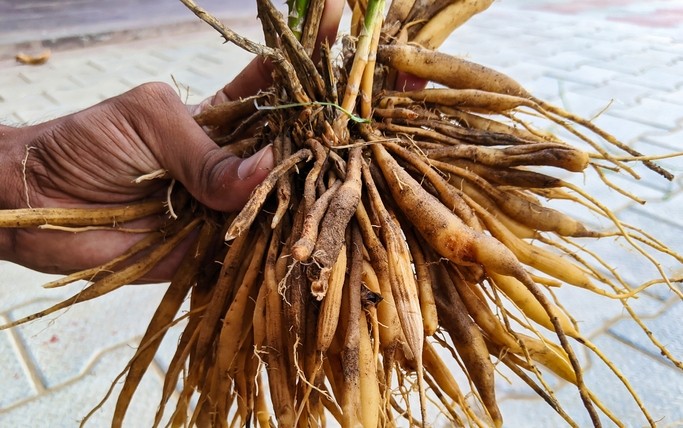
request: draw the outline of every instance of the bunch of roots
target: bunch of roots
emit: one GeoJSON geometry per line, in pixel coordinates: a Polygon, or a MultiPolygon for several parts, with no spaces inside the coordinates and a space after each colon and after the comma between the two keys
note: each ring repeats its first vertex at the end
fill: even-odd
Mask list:
{"type": "Polygon", "coordinates": [[[199,232],[149,325],[137,352],[124,371],[125,381],[117,401],[113,425],[120,426],[139,383],[169,327],[183,320],[184,328],[168,370],[155,425],[169,417],[173,425],[282,427],[332,425],[368,427],[423,424],[438,415],[456,426],[501,426],[503,418],[496,402],[495,364],[502,364],[530,386],[571,426],[578,426],[559,403],[545,378],[550,373],[573,384],[596,427],[605,417],[624,425],[586,386],[574,347],[585,347],[599,357],[621,381],[651,426],[656,422],[623,375],[580,330],[552,292],[555,287],[579,287],[609,299],[618,299],[660,351],[680,369],[683,365],[652,336],[630,307],[630,300],[650,284],[666,283],[682,298],[653,255],[659,253],[683,263],[683,258],[648,234],[620,221],[603,203],[575,185],[551,174],[555,171],[578,173],[592,167],[609,187],[631,196],[606,180],[603,170],[637,175],[628,162],[640,161],[669,180],[672,176],[595,125],[534,97],[509,77],[491,69],[434,50],[453,29],[490,5],[491,1],[393,1],[386,14],[384,0],[353,0],[352,32],[335,55],[327,45],[313,53],[323,1],[292,3],[288,23],[268,0],[257,1],[267,44],[256,44],[233,33],[189,0],[182,2],[214,27],[229,41],[269,59],[274,67],[274,87],[252,98],[229,102],[201,113],[196,119],[225,150],[244,157],[272,143],[277,165],[239,213],[228,215],[203,208],[178,185],[170,189],[167,203],[151,202],[114,211],[29,210],[15,224],[6,219],[3,225],[29,227],[46,221],[68,227],[120,223],[171,208],[173,221],[106,265],[58,280],[50,286],[97,278],[75,296],[12,326],[104,294],[138,279],[194,230],[199,232]],[[608,237],[622,241],[658,270],[660,277],[644,284],[628,284],[596,254],[582,248],[582,241],[608,237]],[[543,204],[543,200],[561,200],[605,218],[613,227],[596,232],[568,215],[543,204]],[[520,119],[525,116],[563,128],[586,149],[580,149],[520,119]],[[406,74],[437,84],[421,90],[396,90],[396,82],[406,74]],[[189,295],[189,310],[179,314],[189,295]]]}

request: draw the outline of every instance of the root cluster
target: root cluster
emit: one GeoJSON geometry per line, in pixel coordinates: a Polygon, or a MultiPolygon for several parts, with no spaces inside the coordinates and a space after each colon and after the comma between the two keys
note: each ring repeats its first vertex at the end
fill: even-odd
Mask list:
{"type": "MultiPolygon", "coordinates": [[[[226,426],[240,425],[317,426],[332,421],[343,426],[393,426],[400,417],[410,424],[423,424],[437,412],[455,425],[501,426],[503,418],[496,403],[495,363],[502,363],[536,392],[572,426],[577,425],[561,406],[544,377],[550,373],[574,385],[596,427],[604,416],[621,426],[618,418],[587,388],[573,347],[584,346],[601,358],[628,389],[650,425],[655,421],[619,370],[579,330],[571,315],[553,298],[552,287],[578,287],[620,302],[631,315],[630,299],[654,282],[664,282],[681,295],[652,255],[659,252],[683,263],[683,258],[651,236],[619,221],[605,205],[573,184],[552,175],[552,171],[616,170],[635,175],[628,161],[644,157],[591,123],[537,99],[514,80],[494,70],[431,50],[456,26],[487,7],[491,1],[393,3],[383,21],[384,1],[353,2],[353,32],[338,58],[322,46],[319,64],[311,60],[314,39],[297,36],[317,33],[315,20],[306,21],[296,35],[268,1],[258,1],[267,47],[240,41],[190,1],[183,1],[231,41],[272,59],[276,85],[255,99],[232,101],[201,114],[196,119],[224,149],[244,157],[272,143],[277,165],[239,214],[224,215],[197,205],[177,184],[171,198],[177,218],[167,230],[154,234],[103,268],[72,275],[53,286],[107,272],[76,296],[37,315],[42,316],[77,302],[97,297],[137,279],[192,230],[200,231],[150,323],[139,349],[125,371],[125,382],[117,402],[113,425],[119,427],[141,378],[188,295],[191,303],[185,326],[168,371],[155,425],[171,412],[173,425],[226,426]],[[580,240],[606,238],[621,240],[658,269],[662,278],[646,284],[628,284],[597,255],[581,248],[580,240]],[[569,201],[610,221],[613,228],[598,232],[543,202],[555,199],[569,201]],[[564,127],[589,149],[583,150],[527,124],[525,115],[564,127]],[[395,90],[398,73],[408,73],[439,85],[422,90],[395,90]],[[455,381],[460,370],[469,384],[455,381]],[[625,152],[613,157],[608,146],[625,152]]],[[[682,364],[639,323],[659,350],[680,369],[682,364]]],[[[77,216],[63,226],[95,224],[77,216]]],[[[651,169],[670,179],[670,174],[645,159],[651,169]]],[[[322,9],[322,2],[311,0],[310,10],[322,9]]],[[[140,217],[156,207],[140,207],[140,217]]],[[[59,212],[50,222],[60,225],[59,212]]]]}

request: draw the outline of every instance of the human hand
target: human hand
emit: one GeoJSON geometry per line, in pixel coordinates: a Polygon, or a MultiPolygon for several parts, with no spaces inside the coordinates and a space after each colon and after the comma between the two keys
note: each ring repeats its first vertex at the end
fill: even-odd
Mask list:
{"type": "MultiPolygon", "coordinates": [[[[220,211],[234,211],[244,205],[254,187],[264,179],[272,166],[273,158],[269,147],[246,159],[238,158],[219,148],[192,119],[204,107],[251,95],[270,84],[270,65],[257,57],[229,84],[198,106],[185,106],[172,87],[161,83],[146,84],[80,112],[37,125],[18,129],[0,128],[0,179],[8,190],[0,199],[0,208],[53,207],[92,208],[120,206],[162,196],[172,178],[183,184],[192,195],[206,206],[220,211]],[[135,181],[140,177],[156,171],[166,171],[164,179],[135,181]]],[[[144,234],[102,230],[79,232],[33,229],[0,230],[0,257],[40,271],[63,274],[100,265],[119,255],[143,238],[144,234]]],[[[149,282],[169,280],[188,246],[189,240],[161,262],[142,279],[149,282]]],[[[340,0],[328,0],[320,32],[321,36],[335,37],[343,4],[340,0]]],[[[126,224],[127,229],[156,229],[165,221],[164,216],[151,216],[126,224]]]]}

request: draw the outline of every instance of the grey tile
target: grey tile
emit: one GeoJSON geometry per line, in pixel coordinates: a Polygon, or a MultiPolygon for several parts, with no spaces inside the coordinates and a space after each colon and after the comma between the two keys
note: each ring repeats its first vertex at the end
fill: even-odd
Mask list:
{"type": "MultiPolygon", "coordinates": [[[[66,310],[15,328],[16,333],[20,339],[33,363],[43,384],[49,389],[78,378],[96,356],[107,349],[120,344],[127,344],[134,347],[143,332],[164,290],[164,286],[147,286],[141,287],[129,286],[94,300],[75,305],[66,310]]],[[[44,302],[19,307],[11,313],[11,318],[15,319],[48,307],[44,302]]]]}
{"type": "MultiPolygon", "coordinates": [[[[56,426],[67,427],[76,426],[104,397],[111,384],[135,350],[127,346],[119,346],[103,353],[91,361],[79,378],[50,390],[23,404],[0,413],[0,421],[3,426],[15,427],[56,426]]],[[[146,427],[151,426],[158,404],[162,385],[159,373],[151,372],[144,377],[132,402],[125,426],[138,427],[146,427]]],[[[107,426],[111,424],[116,396],[121,386],[120,382],[115,389],[113,397],[106,401],[104,406],[95,413],[89,421],[89,426],[107,426]]]]}
{"type": "MultiPolygon", "coordinates": [[[[675,358],[681,359],[683,356],[683,334],[678,323],[670,321],[683,319],[683,303],[674,298],[667,308],[662,307],[660,311],[652,314],[643,320],[648,330],[653,334],[656,339],[662,343],[675,358]]],[[[672,363],[662,355],[659,349],[657,349],[640,327],[633,321],[628,319],[624,319],[610,328],[609,333],[620,340],[659,360],[664,364],[673,367],[672,363]]],[[[683,375],[681,375],[681,381],[683,381],[683,375]]]]}
{"type": "MultiPolygon", "coordinates": [[[[2,414],[3,410],[16,405],[21,401],[29,399],[38,393],[27,367],[19,350],[18,345],[9,331],[0,331],[0,379],[2,379],[3,391],[0,395],[0,421],[2,421],[2,414]]],[[[7,318],[0,316],[0,323],[4,324],[8,322],[7,318]]]]}
{"type": "MultiPolygon", "coordinates": [[[[666,365],[658,363],[648,356],[611,337],[603,336],[594,341],[607,355],[631,382],[655,420],[664,426],[675,426],[675,422],[683,419],[682,408],[683,387],[680,372],[666,365]],[[673,397],[665,399],[661,397],[673,397]]],[[[640,411],[619,380],[594,356],[594,364],[584,373],[587,385],[607,407],[611,410],[628,426],[644,426],[646,422],[640,411]]],[[[502,400],[501,409],[505,417],[506,426],[538,428],[553,426],[565,426],[563,420],[548,406],[539,399],[532,400],[511,398],[502,400]],[[530,419],[529,414],[535,415],[530,419]]],[[[588,426],[592,425],[575,388],[570,386],[565,386],[556,393],[557,398],[569,414],[579,426],[588,426]]],[[[604,426],[612,426],[611,422],[601,414],[604,426]]]]}
{"type": "Polygon", "coordinates": [[[601,100],[606,104],[612,100],[615,107],[622,106],[627,106],[635,104],[638,100],[652,92],[652,89],[633,84],[612,80],[605,84],[588,86],[581,88],[577,88],[576,92],[586,96],[594,97],[601,100]]]}
{"type": "Polygon", "coordinates": [[[627,107],[616,107],[609,112],[613,115],[618,116],[626,119],[651,125],[663,129],[670,130],[677,129],[682,118],[682,110],[681,105],[655,99],[644,97],[637,104],[627,107]]]}
{"type": "Polygon", "coordinates": [[[12,263],[4,261],[0,261],[0,313],[5,313],[17,307],[22,306],[37,300],[66,298],[69,294],[70,290],[63,288],[58,288],[47,291],[41,287],[42,285],[52,280],[59,278],[59,276],[40,273],[12,263]]]}

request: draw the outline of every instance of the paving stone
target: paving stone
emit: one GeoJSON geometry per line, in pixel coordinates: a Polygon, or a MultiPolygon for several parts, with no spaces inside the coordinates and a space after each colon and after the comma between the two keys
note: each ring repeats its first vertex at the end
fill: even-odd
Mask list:
{"type": "Polygon", "coordinates": [[[19,70],[14,67],[12,67],[10,72],[7,72],[0,74],[0,83],[5,91],[13,90],[19,90],[23,86],[28,85],[33,83],[20,73],[19,70]]]}
{"type": "Polygon", "coordinates": [[[489,66],[499,71],[506,74],[519,82],[524,82],[523,86],[529,90],[531,84],[537,79],[544,77],[550,70],[550,68],[527,62],[518,62],[514,63],[510,63],[502,65],[497,62],[495,66],[491,65],[489,66]]]}
{"type": "MultiPolygon", "coordinates": [[[[636,85],[640,83],[638,78],[633,76],[638,76],[662,61],[662,56],[667,60],[671,60],[664,54],[660,53],[647,55],[646,53],[631,52],[619,46],[617,49],[621,48],[621,54],[611,59],[601,63],[602,67],[612,70],[621,72],[626,75],[631,76],[631,80],[635,80],[636,85]]],[[[648,82],[646,86],[655,89],[660,89],[661,85],[648,78],[641,78],[640,82],[648,82]]]]}
{"type": "Polygon", "coordinates": [[[12,110],[10,112],[17,112],[17,113],[30,110],[42,110],[53,109],[61,107],[51,99],[45,96],[45,94],[42,90],[12,99],[9,105],[12,110]]]}
{"type": "MultiPolygon", "coordinates": [[[[669,320],[683,319],[683,303],[676,299],[667,309],[662,311],[654,317],[643,319],[648,329],[668,350],[675,358],[679,358],[683,357],[683,333],[678,325],[669,320]]],[[[663,364],[674,366],[672,363],[666,359],[647,337],[645,333],[631,320],[622,320],[608,329],[611,335],[641,351],[650,355],[654,358],[661,360],[663,364]]],[[[679,374],[679,378],[683,381],[683,375],[679,374]]]]}
{"type": "MultiPolygon", "coordinates": [[[[683,110],[683,86],[681,86],[676,89],[672,91],[663,92],[659,92],[651,95],[651,98],[658,100],[660,100],[674,104],[679,104],[682,112],[683,110]]],[[[683,124],[683,122],[679,122],[679,123],[683,124]]],[[[683,120],[683,114],[682,117],[683,120]]]]}
{"type": "MultiPolygon", "coordinates": [[[[634,207],[632,210],[634,215],[638,215],[639,213],[646,214],[652,217],[655,221],[648,222],[647,227],[655,227],[661,224],[662,229],[659,232],[663,239],[676,239],[670,231],[667,231],[669,227],[683,228],[683,192],[679,192],[664,200],[658,201],[652,201],[642,206],[634,207]]],[[[676,240],[674,244],[678,246],[678,251],[683,251],[683,241],[676,240]]]]}
{"type": "Polygon", "coordinates": [[[13,125],[20,126],[26,126],[34,124],[41,123],[69,114],[77,110],[78,109],[73,109],[63,106],[49,106],[51,107],[33,108],[22,109],[21,111],[16,111],[10,112],[12,116],[17,118],[17,122],[13,125]]]}
{"type": "Polygon", "coordinates": [[[33,271],[24,267],[5,261],[0,261],[0,314],[5,313],[29,302],[46,299],[62,299],[68,297],[72,291],[67,288],[62,288],[52,289],[48,291],[42,288],[42,285],[60,277],[56,275],[50,275],[33,271]]]}
{"type": "Polygon", "coordinates": [[[641,72],[635,72],[618,77],[615,79],[617,80],[638,85],[644,87],[666,92],[676,90],[681,84],[681,76],[675,76],[676,73],[662,68],[653,69],[649,66],[650,70],[645,70],[641,72]]]}
{"type": "MultiPolygon", "coordinates": [[[[647,141],[652,142],[667,148],[673,151],[683,151],[683,125],[679,128],[671,132],[662,132],[662,131],[646,135],[644,140],[647,141]]],[[[681,162],[676,160],[672,160],[672,162],[681,162]]]]}
{"type": "MultiPolygon", "coordinates": [[[[603,67],[603,64],[608,63],[616,59],[621,53],[614,42],[604,41],[598,41],[593,37],[585,37],[588,43],[585,48],[581,49],[580,53],[590,61],[585,64],[587,65],[603,67]]],[[[563,44],[560,40],[557,45],[561,47],[563,44]]]]}
{"type": "MultiPolygon", "coordinates": [[[[519,397],[511,396],[500,398],[499,406],[504,418],[504,426],[532,428],[561,427],[568,425],[545,401],[538,397],[519,397]]],[[[593,425],[583,406],[576,388],[566,383],[561,387],[555,390],[555,397],[576,424],[581,427],[593,425]]],[[[610,426],[608,421],[601,417],[604,426],[610,426]]]]}
{"type": "Polygon", "coordinates": [[[646,124],[663,129],[670,130],[676,129],[681,118],[681,105],[645,97],[641,99],[638,103],[632,106],[616,107],[610,110],[610,114],[616,116],[629,120],[646,124]]]}
{"type": "Polygon", "coordinates": [[[683,58],[683,44],[680,40],[680,36],[678,40],[674,37],[672,37],[670,42],[666,43],[653,45],[652,49],[665,52],[680,57],[678,58],[683,58]]]}
{"type": "MultiPolygon", "coordinates": [[[[0,379],[2,379],[3,391],[0,395],[0,422],[2,419],[1,412],[5,409],[21,401],[36,395],[37,391],[27,372],[25,364],[22,356],[17,349],[17,345],[12,336],[11,332],[5,330],[0,333],[0,379]],[[11,383],[11,387],[6,386],[11,383]]],[[[4,324],[8,322],[7,318],[0,316],[0,323],[4,324]]]]}
{"type": "MultiPolygon", "coordinates": [[[[663,132],[669,132],[669,128],[663,129],[654,124],[649,123],[639,120],[634,120],[627,118],[620,114],[625,110],[616,106],[610,107],[603,113],[592,121],[606,132],[612,135],[620,141],[628,145],[633,143],[639,139],[649,135],[660,134],[663,132]]],[[[611,152],[616,153],[616,150],[603,141],[603,146],[611,152]]]]}
{"type": "Polygon", "coordinates": [[[8,73],[6,74],[0,74],[0,97],[2,98],[0,101],[0,105],[5,102],[9,102],[10,98],[16,98],[34,92],[33,85],[25,80],[19,73],[8,73]]]}
{"type": "MultiPolygon", "coordinates": [[[[554,292],[570,314],[576,319],[580,332],[587,337],[591,338],[599,334],[604,331],[605,325],[609,325],[623,316],[624,309],[619,301],[607,299],[603,296],[598,295],[589,291],[570,285],[564,285],[554,292]]],[[[652,299],[653,304],[661,305],[661,302],[652,299]]],[[[598,286],[603,289],[608,290],[607,286],[598,286]]],[[[647,310],[643,303],[642,310],[647,310]]]]}
{"type": "MultiPolygon", "coordinates": [[[[512,399],[516,401],[521,400],[536,400],[539,398],[536,392],[531,389],[530,387],[505,365],[497,362],[497,360],[493,360],[496,365],[497,376],[496,379],[496,395],[499,402],[504,402],[507,400],[512,399]]],[[[547,385],[553,390],[558,390],[566,386],[566,381],[558,377],[542,366],[538,365],[538,369],[542,374],[547,385]]],[[[576,350],[579,357],[584,357],[583,349],[576,350]]],[[[468,382],[465,378],[463,382],[468,382]]],[[[546,405],[541,401],[541,405],[546,405]]]]}
{"type": "MultiPolygon", "coordinates": [[[[639,175],[639,180],[625,173],[615,174],[610,176],[610,180],[616,185],[645,202],[658,201],[668,197],[676,190],[677,185],[669,181],[648,169],[641,162],[629,162],[629,165],[635,173],[639,175]]],[[[637,143],[632,146],[637,149],[640,148],[643,150],[644,146],[637,143]]],[[[640,152],[649,154],[652,152],[645,149],[640,152]]],[[[628,201],[633,206],[638,206],[638,203],[628,201]]]]}
{"type": "Polygon", "coordinates": [[[605,68],[592,66],[592,65],[584,63],[576,68],[569,70],[551,70],[548,74],[548,76],[561,80],[572,81],[588,85],[601,85],[625,75],[622,72],[611,70],[605,68]]]}
{"type": "Polygon", "coordinates": [[[77,111],[88,107],[98,103],[109,97],[107,93],[101,91],[99,85],[95,87],[82,87],[78,89],[64,90],[55,89],[44,93],[43,95],[51,101],[54,105],[61,106],[59,110],[66,110],[68,106],[68,111],[77,111]]]}
{"type": "MultiPolygon", "coordinates": [[[[673,423],[682,419],[683,385],[680,372],[670,367],[660,363],[611,337],[601,336],[594,341],[608,356],[632,383],[659,425],[666,426],[677,426],[673,423]],[[671,400],[662,400],[661,397],[676,397],[671,400]]],[[[628,427],[645,426],[645,419],[618,379],[602,364],[596,358],[596,363],[587,371],[585,378],[589,387],[628,427]]],[[[539,428],[565,426],[566,424],[555,412],[540,399],[521,399],[507,398],[502,400],[500,407],[505,417],[505,426],[516,427],[539,428]]],[[[567,411],[579,426],[593,426],[574,387],[566,386],[557,391],[556,395],[567,411]]],[[[609,420],[601,416],[605,426],[613,426],[609,420]]]]}
{"type": "MultiPolygon", "coordinates": [[[[608,336],[602,336],[594,341],[622,372],[627,379],[631,382],[655,420],[663,425],[683,418],[683,375],[672,366],[660,363],[646,354],[639,352],[634,348],[608,336]],[[663,401],[661,397],[670,397],[663,401]]],[[[627,426],[645,426],[644,420],[639,410],[624,388],[605,365],[601,363],[594,357],[596,362],[587,374],[588,384],[606,405],[615,411],[625,421],[627,426]]]]}
{"type": "MultiPolygon", "coordinates": [[[[660,277],[658,269],[641,254],[636,251],[625,239],[603,238],[598,240],[581,240],[582,248],[599,255],[604,262],[609,266],[615,267],[618,274],[626,283],[635,287],[660,277]]],[[[656,232],[661,232],[665,228],[661,224],[657,226],[656,232]]],[[[666,259],[662,256],[657,259],[666,259]]],[[[651,226],[648,230],[653,231],[651,226]]]]}
{"type": "MultiPolygon", "coordinates": [[[[599,24],[594,32],[588,36],[599,42],[606,42],[619,45],[632,43],[635,38],[632,31],[622,31],[623,27],[602,22],[599,24]]],[[[643,51],[648,48],[642,47],[643,51]]]]}
{"type": "Polygon", "coordinates": [[[175,85],[176,82],[186,89],[189,89],[189,96],[194,98],[199,97],[203,98],[213,94],[216,90],[220,89],[220,86],[213,86],[214,79],[210,79],[199,75],[193,70],[185,69],[187,70],[178,70],[171,74],[170,84],[175,85]],[[175,82],[171,83],[174,78],[175,82]]]}
{"type": "Polygon", "coordinates": [[[555,55],[553,55],[543,58],[539,58],[540,64],[555,69],[570,71],[577,70],[581,65],[585,64],[590,60],[580,53],[573,51],[562,51],[555,55]]]}
{"type": "MultiPolygon", "coordinates": [[[[627,31],[625,35],[619,43],[620,48],[622,48],[621,52],[628,54],[647,54],[652,53],[652,48],[651,50],[652,43],[647,36],[644,36],[642,31],[632,32],[634,31],[627,31]]],[[[614,27],[615,34],[619,29],[618,27],[614,27]]],[[[605,34],[611,30],[605,29],[605,34]]],[[[654,52],[658,54],[660,52],[654,52]]]]}
{"type": "Polygon", "coordinates": [[[544,74],[543,76],[524,83],[525,88],[536,97],[555,104],[561,99],[561,93],[566,82],[558,81],[558,79],[550,77],[544,74]]]}
{"type": "MultiPolygon", "coordinates": [[[[683,254],[683,228],[676,222],[680,222],[680,217],[676,217],[676,208],[669,209],[665,208],[659,211],[655,208],[650,208],[649,212],[644,211],[643,209],[634,207],[626,210],[620,215],[624,222],[633,224],[634,221],[640,221],[639,227],[645,230],[652,236],[678,254],[683,254]],[[652,212],[656,212],[653,216],[652,212]]],[[[643,245],[644,250],[653,258],[659,262],[663,272],[671,278],[675,277],[680,278],[683,276],[683,268],[678,260],[643,245]]],[[[672,293],[664,287],[657,287],[650,291],[663,300],[672,297],[672,293]],[[658,293],[653,292],[658,289],[658,293]]],[[[660,278],[659,272],[651,272],[650,279],[660,278]]],[[[647,278],[640,276],[640,283],[645,282],[647,278]]],[[[683,289],[679,283],[676,287],[683,289]]],[[[629,271],[626,267],[622,270],[629,271]]]]}
{"type": "MultiPolygon", "coordinates": [[[[653,284],[645,290],[642,295],[646,295],[664,302],[670,303],[672,299],[675,300],[679,298],[670,287],[668,284],[661,283],[657,284],[653,284]]],[[[683,278],[683,271],[679,269],[680,270],[674,270],[671,276],[670,275],[671,280],[683,278]]],[[[676,287],[676,289],[683,293],[683,286],[680,281],[672,284],[672,287],[676,287]]]]}
{"type": "Polygon", "coordinates": [[[658,228],[661,226],[670,225],[667,235],[661,230],[662,239],[668,240],[669,246],[683,253],[683,236],[670,235],[676,233],[676,228],[683,229],[683,217],[681,217],[683,210],[683,192],[680,192],[668,198],[661,200],[652,200],[641,206],[635,206],[625,211],[622,215],[628,218],[631,223],[645,227],[649,226],[658,228]]]}
{"type": "Polygon", "coordinates": [[[132,63],[130,64],[122,65],[109,73],[119,80],[124,80],[128,82],[133,82],[134,85],[138,85],[153,80],[156,76],[151,70],[141,67],[136,63],[132,63]]]}
{"type": "Polygon", "coordinates": [[[596,98],[602,101],[606,104],[611,100],[614,107],[625,106],[630,106],[636,104],[638,100],[647,95],[651,95],[653,90],[637,85],[614,80],[607,84],[586,86],[582,88],[576,88],[576,92],[583,95],[596,98]]]}
{"type": "MultiPolygon", "coordinates": [[[[673,147],[655,142],[646,137],[635,142],[631,145],[634,150],[649,156],[664,156],[664,158],[652,161],[675,176],[680,176],[683,171],[683,156],[679,155],[675,156],[674,155],[683,151],[683,141],[679,147],[673,147]]],[[[669,181],[660,175],[641,166],[642,164],[638,162],[636,164],[642,172],[643,182],[655,187],[660,188],[667,189],[667,193],[675,193],[682,185],[675,180],[669,181]]]]}
{"type": "MultiPolygon", "coordinates": [[[[111,383],[134,353],[134,349],[127,346],[119,346],[96,355],[94,360],[90,362],[86,370],[79,378],[55,388],[19,406],[0,412],[0,426],[18,428],[47,427],[75,427],[86,415],[105,395],[111,383]]],[[[162,380],[158,373],[151,371],[143,378],[129,409],[129,416],[124,422],[124,427],[139,428],[151,426],[159,401],[162,388],[162,380]]],[[[98,427],[111,425],[115,402],[115,398],[111,398],[93,416],[88,422],[88,426],[98,427]]],[[[120,382],[114,391],[115,395],[121,388],[120,382]]],[[[168,421],[161,421],[163,427],[168,421]]]]}
{"type": "Polygon", "coordinates": [[[566,110],[589,120],[610,108],[613,104],[609,98],[603,98],[596,96],[591,96],[585,95],[589,88],[595,86],[588,84],[563,84],[561,92],[562,108],[566,110]]]}
{"type": "MultiPolygon", "coordinates": [[[[66,311],[17,327],[15,331],[27,349],[27,353],[33,361],[41,379],[46,387],[51,388],[77,378],[88,366],[94,357],[104,349],[123,343],[135,346],[163,293],[166,286],[129,286],[95,300],[73,306],[66,311]]],[[[15,319],[48,307],[45,302],[23,306],[11,312],[11,318],[15,319]]]]}
{"type": "Polygon", "coordinates": [[[97,86],[100,82],[108,77],[111,78],[116,78],[121,77],[110,73],[106,73],[102,71],[96,70],[89,68],[85,68],[81,67],[76,71],[69,73],[69,78],[82,88],[92,89],[92,88],[97,86]]]}
{"type": "MultiPolygon", "coordinates": [[[[636,205],[636,202],[603,183],[593,169],[585,171],[584,175],[573,175],[565,178],[565,180],[574,184],[602,204],[617,214],[630,207],[636,205]]],[[[604,171],[605,178],[615,185],[625,189],[635,196],[647,201],[660,200],[669,195],[671,188],[665,180],[657,180],[663,182],[663,187],[654,187],[648,182],[636,180],[624,173],[618,174],[611,171],[604,171]]],[[[549,206],[568,212],[584,221],[588,221],[592,225],[599,227],[605,227],[612,228],[611,221],[604,219],[596,218],[593,214],[587,213],[581,208],[575,207],[570,202],[551,201],[549,206]]]]}

